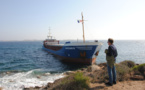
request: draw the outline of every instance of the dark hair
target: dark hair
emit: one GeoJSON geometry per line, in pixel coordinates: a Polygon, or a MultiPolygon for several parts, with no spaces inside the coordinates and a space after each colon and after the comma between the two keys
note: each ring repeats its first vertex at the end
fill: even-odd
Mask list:
{"type": "Polygon", "coordinates": [[[112,44],[113,44],[114,40],[111,38],[109,38],[108,41],[109,42],[112,44]]]}

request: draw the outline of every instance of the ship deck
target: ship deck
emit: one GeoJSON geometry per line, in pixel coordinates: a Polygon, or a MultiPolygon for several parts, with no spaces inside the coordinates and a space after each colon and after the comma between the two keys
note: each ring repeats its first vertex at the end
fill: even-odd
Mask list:
{"type": "Polygon", "coordinates": [[[49,46],[64,46],[64,44],[52,44],[50,45],[46,45],[49,46]]]}

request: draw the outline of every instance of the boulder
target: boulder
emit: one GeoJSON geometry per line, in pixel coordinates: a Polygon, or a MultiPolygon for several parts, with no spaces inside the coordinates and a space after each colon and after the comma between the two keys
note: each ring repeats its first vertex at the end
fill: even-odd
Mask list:
{"type": "Polygon", "coordinates": [[[36,86],[35,85],[35,89],[40,89],[42,87],[36,86]]]}
{"type": "Polygon", "coordinates": [[[144,77],[141,75],[134,75],[129,79],[136,80],[144,80],[144,77]]]}
{"type": "Polygon", "coordinates": [[[64,73],[64,75],[68,75],[73,74],[76,72],[74,71],[68,71],[64,73]]]}
{"type": "Polygon", "coordinates": [[[96,71],[101,70],[100,66],[96,65],[91,65],[93,66],[89,66],[87,69],[88,72],[92,72],[96,71]]]}
{"type": "Polygon", "coordinates": [[[42,78],[40,77],[42,76],[37,76],[38,79],[42,78]]]}

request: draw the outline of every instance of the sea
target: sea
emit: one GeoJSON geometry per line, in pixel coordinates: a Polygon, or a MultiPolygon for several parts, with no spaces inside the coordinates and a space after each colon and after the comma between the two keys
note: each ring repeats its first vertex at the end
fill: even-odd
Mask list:
{"type": "MultiPolygon", "coordinates": [[[[69,71],[76,70],[83,67],[86,67],[86,65],[69,64],[60,62],[60,60],[42,49],[43,42],[41,41],[11,41],[7,42],[0,42],[0,85],[3,89],[4,90],[21,90],[24,88],[28,87],[43,86],[47,84],[49,82],[51,83],[60,78],[64,77],[63,73],[69,71]]],[[[138,64],[145,63],[145,40],[116,40],[114,43],[118,51],[118,56],[116,62],[117,63],[118,63],[125,60],[129,60],[133,61],[138,64]]],[[[103,45],[96,60],[96,64],[102,63],[106,62],[105,58],[106,58],[104,51],[104,50],[108,48],[107,41],[103,40],[98,41],[103,43],[103,45]]],[[[62,43],[66,43],[63,40],[59,42],[62,43]]],[[[76,41],[71,41],[74,42],[76,41]]],[[[90,42],[92,41],[87,41],[90,42]]]]}

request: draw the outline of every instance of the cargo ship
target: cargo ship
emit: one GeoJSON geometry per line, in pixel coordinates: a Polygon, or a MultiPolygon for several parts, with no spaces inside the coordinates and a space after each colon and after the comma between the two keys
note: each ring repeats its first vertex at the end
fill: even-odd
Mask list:
{"type": "Polygon", "coordinates": [[[86,42],[85,39],[84,30],[84,26],[83,13],[82,16],[82,20],[78,20],[78,22],[82,22],[83,32],[83,42],[71,42],[69,41],[64,43],[66,44],[60,44],[59,40],[53,39],[51,35],[50,36],[50,32],[48,37],[47,35],[47,39],[43,41],[43,46],[42,48],[55,56],[59,58],[59,60],[63,61],[64,62],[70,63],[85,64],[90,64],[88,65],[95,63],[97,57],[102,46],[102,43],[97,41],[97,40],[93,42],[86,42]]]}

